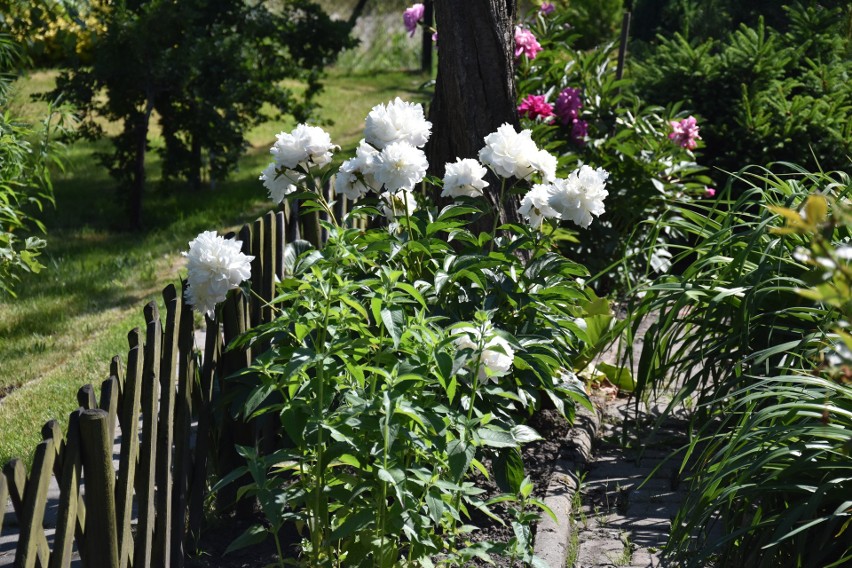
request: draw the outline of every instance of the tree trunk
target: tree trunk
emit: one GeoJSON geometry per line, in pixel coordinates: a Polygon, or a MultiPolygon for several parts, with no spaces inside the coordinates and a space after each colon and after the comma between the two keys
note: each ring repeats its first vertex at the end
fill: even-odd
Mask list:
{"type": "Polygon", "coordinates": [[[133,173],[130,182],[129,211],[131,229],[138,230],[142,228],[142,208],[144,188],[146,179],[145,166],[145,157],[147,146],[148,119],[146,114],[140,113],[134,121],[135,151],[133,173]]]}
{"type": "MultiPolygon", "coordinates": [[[[433,124],[433,135],[426,149],[432,175],[443,176],[445,163],[454,161],[458,158],[478,158],[478,152],[484,145],[484,137],[506,122],[519,129],[514,78],[514,23],[517,3],[513,0],[442,0],[433,4],[438,32],[438,68],[434,98],[430,108],[429,117],[433,124]]],[[[517,222],[518,199],[512,197],[503,204],[498,204],[501,182],[494,174],[489,174],[486,195],[498,214],[501,222],[517,222]]],[[[475,229],[491,231],[492,219],[480,219],[475,229]]]]}
{"type": "Polygon", "coordinates": [[[421,56],[421,71],[425,73],[431,73],[432,71],[434,46],[432,38],[432,33],[431,29],[434,23],[433,0],[424,0],[424,17],[423,21],[424,25],[422,30],[421,47],[422,51],[421,56]]]}
{"type": "Polygon", "coordinates": [[[199,191],[201,188],[202,178],[201,174],[202,164],[202,151],[200,139],[198,135],[193,133],[191,136],[191,159],[189,177],[189,184],[192,191],[199,191]]]}

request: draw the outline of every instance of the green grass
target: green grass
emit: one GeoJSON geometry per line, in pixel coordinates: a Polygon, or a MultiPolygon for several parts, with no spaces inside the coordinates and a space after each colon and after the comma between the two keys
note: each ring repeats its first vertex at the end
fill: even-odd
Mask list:
{"type": "MultiPolygon", "coordinates": [[[[221,232],[250,221],[271,206],[257,177],[270,158],[267,152],[278,131],[292,129],[292,122],[264,124],[252,130],[248,138],[251,145],[230,179],[197,193],[160,181],[158,157],[152,152],[147,165],[149,185],[145,200],[145,232],[131,233],[123,230],[124,213],[111,179],[92,154],[109,148],[108,143],[77,142],[68,149],[66,172],[54,175],[56,207],[46,210],[43,217],[48,228],[48,246],[42,259],[46,267],[41,274],[25,277],[17,289],[18,297],[0,299],[0,397],[0,452],[0,464],[14,456],[29,460],[43,423],[52,418],[64,420],[76,406],[75,392],[86,383],[98,384],[108,376],[110,358],[117,354],[125,358],[127,331],[143,324],[142,307],[171,282],[177,282],[183,265],[180,252],[199,231],[214,229],[221,232]]],[[[359,74],[332,72],[320,97],[319,119],[332,122],[325,126],[344,153],[352,153],[361,135],[365,116],[373,105],[397,97],[423,101],[424,95],[418,88],[426,79],[423,75],[398,72],[359,74]]],[[[17,82],[16,110],[36,117],[46,106],[28,101],[29,94],[49,89],[56,74],[40,71],[17,82]]]]}

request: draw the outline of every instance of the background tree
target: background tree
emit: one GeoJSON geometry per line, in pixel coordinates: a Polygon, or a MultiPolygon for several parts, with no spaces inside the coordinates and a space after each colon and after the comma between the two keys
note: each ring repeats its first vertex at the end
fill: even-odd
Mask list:
{"type": "Polygon", "coordinates": [[[76,103],[84,114],[80,134],[91,139],[103,137],[102,119],[123,124],[122,131],[112,138],[113,152],[99,157],[127,193],[130,226],[141,228],[148,132],[154,111],[160,115],[165,145],[163,152],[165,177],[181,177],[198,187],[205,161],[213,176],[222,177],[232,169],[246,146],[245,131],[268,117],[260,111],[264,103],[269,103],[276,113],[289,113],[304,121],[312,107],[312,97],[321,89],[318,80],[323,67],[342,49],[352,44],[346,23],[332,22],[318,6],[306,0],[289,0],[273,13],[262,4],[248,3],[243,0],[183,0],[177,3],[167,0],[122,0],[93,6],[104,31],[93,38],[90,65],[63,72],[55,90],[76,103]],[[309,86],[300,97],[281,85],[286,77],[306,80],[309,86]]]}
{"type": "MultiPolygon", "coordinates": [[[[433,125],[433,134],[426,149],[431,169],[430,174],[441,176],[446,162],[453,162],[458,158],[476,158],[486,136],[505,122],[519,128],[514,78],[514,23],[516,15],[516,3],[512,0],[493,0],[470,2],[463,0],[444,0],[434,3],[436,26],[439,31],[439,52],[435,94],[429,112],[429,118],[433,125]]],[[[518,201],[514,197],[506,204],[498,204],[500,183],[492,173],[486,195],[499,212],[501,223],[518,221],[518,201]]],[[[490,229],[491,223],[483,219],[483,228],[490,229]]]]}

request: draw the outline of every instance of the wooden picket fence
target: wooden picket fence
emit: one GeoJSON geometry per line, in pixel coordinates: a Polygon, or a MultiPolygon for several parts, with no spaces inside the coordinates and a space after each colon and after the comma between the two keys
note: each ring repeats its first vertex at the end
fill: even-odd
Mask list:
{"type": "MultiPolygon", "coordinates": [[[[110,377],[101,384],[98,395],[90,384],[78,391],[79,408],[71,414],[65,434],[54,420],[42,427],[43,440],[37,447],[29,476],[21,460],[7,462],[0,477],[0,534],[7,502],[11,499],[20,533],[13,566],[55,568],[70,566],[75,548],[86,568],[183,566],[185,555],[197,549],[212,469],[220,476],[239,465],[234,443],[254,443],[274,437],[272,424],[238,422],[216,401],[232,387],[224,378],[252,363],[252,349],[225,351],[224,346],[248,328],[270,320],[276,276],[282,276],[285,236],[296,238],[299,227],[287,227],[284,214],[271,212],[231,236],[242,241],[242,251],[255,257],[252,263],[252,295],[232,293],[223,305],[221,322],[208,320],[203,356],[194,346],[192,313],[174,284],[163,289],[166,322],[162,323],[156,301],[144,307],[146,330],[131,330],[125,366],[119,357],[112,358],[110,377]],[[59,487],[58,515],[52,544],[43,529],[51,476],[59,487]],[[121,427],[117,470],[113,456],[117,425],[121,427]]],[[[237,503],[235,487],[216,495],[220,510],[254,506],[237,503]]],[[[318,225],[302,228],[302,237],[320,241],[318,225]]]]}

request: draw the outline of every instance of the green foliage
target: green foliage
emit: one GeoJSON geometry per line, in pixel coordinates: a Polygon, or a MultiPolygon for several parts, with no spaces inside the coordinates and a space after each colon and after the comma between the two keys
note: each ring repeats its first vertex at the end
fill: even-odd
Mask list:
{"type": "MultiPolygon", "coordinates": [[[[6,110],[0,117],[0,292],[14,295],[13,286],[22,273],[39,272],[43,266],[37,259],[46,243],[43,239],[29,234],[34,231],[45,233],[45,228],[37,216],[45,204],[53,204],[49,165],[61,165],[55,156],[55,145],[51,138],[61,126],[54,123],[55,113],[51,109],[41,126],[36,126],[23,122],[6,110]]],[[[9,88],[13,75],[22,61],[19,55],[18,46],[5,36],[0,36],[0,107],[5,108],[8,102],[9,88]]]]}
{"type": "Polygon", "coordinates": [[[131,224],[141,223],[141,194],[144,183],[144,163],[150,119],[155,111],[160,115],[165,144],[162,150],[164,177],[185,177],[197,188],[205,172],[216,180],[232,170],[245,147],[246,130],[268,118],[261,112],[267,102],[276,113],[289,113],[302,120],[311,112],[321,70],[349,43],[347,24],[333,21],[316,5],[306,0],[294,0],[284,3],[280,11],[272,12],[262,4],[231,0],[214,4],[199,0],[176,3],[162,0],[123,2],[93,9],[103,31],[94,37],[91,66],[68,70],[59,78],[56,91],[77,104],[85,116],[81,135],[96,139],[104,134],[100,119],[123,123],[123,131],[110,139],[115,151],[100,157],[111,172],[130,192],[131,224]],[[288,77],[306,81],[308,86],[298,97],[281,83],[288,77]]]}
{"type": "MultiPolygon", "coordinates": [[[[613,43],[588,52],[576,48],[577,36],[564,25],[572,20],[564,13],[558,11],[551,16],[538,18],[530,27],[544,48],[533,61],[522,59],[518,69],[518,93],[520,101],[529,95],[546,95],[548,102],[553,106],[564,88],[580,89],[582,104],[578,118],[587,124],[588,134],[580,139],[573,133],[571,125],[562,124],[558,116],[549,121],[522,119],[523,126],[532,129],[548,150],[559,156],[560,167],[571,169],[580,163],[603,168],[610,173],[605,212],[598,221],[569,241],[561,243],[566,254],[587,266],[595,277],[599,291],[630,288],[631,280],[647,272],[664,272],[670,266],[665,250],[659,249],[657,256],[650,259],[632,254],[635,244],[644,238],[645,222],[659,217],[671,204],[704,199],[712,182],[697,163],[695,154],[679,146],[667,137],[673,131],[669,121],[687,117],[677,102],[665,107],[650,105],[634,93],[632,79],[616,79],[615,61],[616,47],[613,43]]],[[[680,235],[674,230],[659,234],[661,242],[675,241],[680,235]]]]}
{"type": "Polygon", "coordinates": [[[610,42],[612,38],[617,36],[621,26],[624,9],[624,0],[569,0],[565,2],[554,2],[559,12],[565,14],[566,23],[570,26],[571,32],[580,35],[575,46],[583,50],[600,47],[610,42]]]}
{"type": "Polygon", "coordinates": [[[743,163],[767,163],[779,161],[813,165],[828,170],[846,167],[852,148],[852,84],[849,80],[852,64],[849,58],[849,35],[845,27],[852,15],[847,9],[797,5],[785,8],[786,23],[784,32],[764,24],[762,19],[750,26],[744,25],[720,38],[698,42],[678,33],[670,37],[659,36],[657,44],[631,70],[641,96],[667,105],[682,101],[707,120],[700,125],[706,163],[727,171],[737,171],[743,163]]]}
{"type": "Polygon", "coordinates": [[[675,207],[656,224],[655,231],[673,225],[693,236],[695,247],[683,247],[673,260],[682,265],[682,276],[668,276],[643,289],[642,299],[629,309],[636,321],[655,312],[659,317],[646,336],[637,379],[639,395],[671,383],[679,391],[671,407],[688,400],[696,404],[695,429],[684,466],[692,469],[692,489],[676,520],[667,552],[689,566],[702,566],[710,562],[720,566],[841,566],[852,558],[849,534],[849,486],[852,394],[848,387],[849,351],[843,339],[849,310],[849,268],[844,247],[852,234],[846,207],[852,187],[847,173],[810,173],[790,165],[789,175],[745,172],[735,182],[747,186],[741,191],[731,190],[713,206],[675,207]]]}
{"type": "MultiPolygon", "coordinates": [[[[280,422],[285,438],[284,448],[264,457],[244,448],[249,464],[221,481],[220,486],[250,472],[255,481],[241,490],[259,496],[273,536],[282,523],[292,523],[303,535],[301,564],[312,566],[369,565],[379,566],[432,565],[456,566],[497,555],[534,564],[530,524],[545,505],[531,497],[532,485],[525,478],[520,447],[541,437],[525,423],[530,414],[544,405],[554,406],[571,420],[577,403],[590,406],[583,384],[574,377],[573,359],[589,360],[600,345],[589,336],[584,318],[608,312],[606,302],[589,297],[577,281],[586,269],[552,251],[554,227],[541,232],[525,226],[504,226],[500,232],[473,234],[469,217],[483,215],[484,200],[466,198],[440,209],[421,203],[419,210],[374,229],[351,228],[380,213],[380,202],[373,196],[359,201],[347,218],[338,222],[320,190],[332,172],[326,170],[319,181],[308,171],[307,186],[287,197],[300,202],[300,211],[323,211],[328,241],[319,251],[304,242],[287,244],[284,276],[277,287],[276,320],[249,331],[233,348],[242,345],[272,345],[248,370],[230,379],[238,388],[231,409],[249,418],[268,414],[280,422]],[[515,536],[507,543],[470,543],[474,511],[495,518],[498,509],[506,509],[515,536]],[[476,472],[493,478],[505,493],[488,499],[473,481],[476,472]],[[512,366],[494,367],[493,359],[508,356],[512,366]]],[[[249,542],[258,534],[254,528],[242,542],[249,542]]],[[[417,199],[432,193],[426,186],[417,199]]]]}

